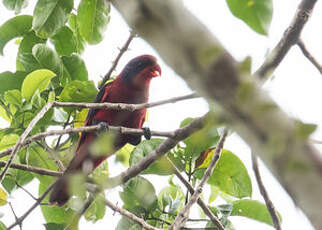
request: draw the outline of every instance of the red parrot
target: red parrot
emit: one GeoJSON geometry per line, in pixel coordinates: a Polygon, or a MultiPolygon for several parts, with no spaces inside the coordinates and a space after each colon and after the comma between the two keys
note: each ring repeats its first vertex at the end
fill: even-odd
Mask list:
{"type": "MultiPolygon", "coordinates": [[[[148,102],[150,81],[154,77],[161,75],[161,69],[157,62],[156,58],[150,55],[142,55],[131,60],[124,68],[114,81],[106,84],[99,92],[94,102],[99,103],[105,102],[135,104],[144,103],[148,102]]],[[[92,165],[92,170],[108,157],[114,153],[107,153],[106,156],[95,157],[90,153],[89,148],[90,144],[96,139],[97,133],[92,132],[90,133],[82,133],[79,139],[78,146],[74,157],[65,171],[63,176],[57,181],[54,187],[49,200],[51,204],[57,204],[60,206],[64,205],[70,197],[68,190],[68,185],[67,176],[73,173],[82,171],[85,162],[92,165]]],[[[90,109],[84,124],[85,126],[94,125],[104,122],[105,124],[113,126],[122,126],[132,128],[142,128],[146,114],[146,109],[137,110],[132,112],[121,110],[90,109]]],[[[142,136],[120,134],[115,137],[113,145],[116,151],[121,148],[127,143],[135,145],[139,144],[142,136]]],[[[149,139],[149,130],[145,128],[145,136],[149,139]]]]}

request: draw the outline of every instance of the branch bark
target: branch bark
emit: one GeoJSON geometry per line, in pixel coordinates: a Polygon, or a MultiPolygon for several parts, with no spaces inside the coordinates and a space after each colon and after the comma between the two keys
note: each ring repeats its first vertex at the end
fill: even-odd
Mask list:
{"type": "Polygon", "coordinates": [[[269,77],[281,62],[288,52],[292,46],[296,45],[299,39],[300,35],[312,12],[314,7],[317,0],[303,0],[298,7],[297,11],[289,27],[285,31],[283,36],[277,45],[270,53],[260,68],[256,71],[255,75],[262,79],[269,77]]]}
{"type": "Polygon", "coordinates": [[[208,167],[207,168],[200,182],[195,191],[186,205],[180,212],[175,219],[173,223],[169,228],[169,230],[177,230],[184,226],[184,225],[188,219],[190,209],[194,203],[198,200],[202,192],[203,188],[203,187],[210,177],[214,170],[216,164],[220,156],[226,138],[228,133],[227,129],[225,129],[220,139],[217,144],[216,149],[215,147],[215,152],[208,167]]]}
{"type": "Polygon", "coordinates": [[[321,74],[322,74],[322,67],[318,62],[311,54],[307,49],[304,43],[300,38],[297,43],[297,44],[306,58],[316,67],[321,74]]]}
{"type": "MultiPolygon", "coordinates": [[[[240,74],[238,70],[238,64],[213,35],[184,6],[180,1],[165,0],[161,1],[155,0],[111,0],[112,4],[121,14],[132,29],[155,49],[166,63],[179,75],[183,77],[192,88],[196,89],[199,94],[207,99],[212,106],[214,100],[217,106],[214,111],[219,121],[226,122],[230,128],[237,132],[250,146],[254,151],[259,153],[264,162],[291,196],[295,202],[306,214],[317,229],[322,229],[322,222],[321,213],[322,201],[319,196],[322,192],[322,158],[319,152],[307,142],[306,138],[299,133],[305,125],[291,118],[281,110],[278,106],[249,74],[245,73],[240,74]]],[[[300,6],[302,10],[297,13],[295,18],[299,17],[293,25],[298,25],[296,30],[292,29],[287,38],[297,36],[307,20],[307,16],[311,11],[316,1],[312,0],[303,0],[300,6]]]]}

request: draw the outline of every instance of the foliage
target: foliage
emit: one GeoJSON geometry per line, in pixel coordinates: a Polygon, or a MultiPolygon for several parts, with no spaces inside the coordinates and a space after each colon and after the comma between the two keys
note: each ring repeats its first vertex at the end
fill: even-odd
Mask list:
{"type": "MultiPolygon", "coordinates": [[[[0,131],[0,152],[13,146],[29,123],[46,103],[51,101],[74,102],[92,102],[98,91],[93,82],[89,80],[86,63],[81,56],[87,44],[97,44],[102,41],[110,18],[110,1],[100,0],[81,0],[78,6],[73,0],[38,0],[32,15],[19,15],[28,4],[28,0],[2,0],[8,10],[13,10],[17,15],[0,25],[0,55],[6,54],[6,45],[15,38],[18,49],[16,63],[16,72],[0,72],[0,116],[9,122],[9,127],[0,131]]],[[[201,178],[213,155],[219,136],[216,120],[212,118],[207,121],[205,128],[180,143],[167,154],[169,158],[163,157],[154,163],[139,176],[133,178],[123,185],[120,195],[125,209],[144,219],[153,226],[166,228],[174,219],[185,204],[186,196],[185,191],[173,179],[174,169],[169,159],[173,162],[180,172],[185,173],[192,184],[196,185],[201,178]],[[155,180],[149,179],[150,175],[168,177],[168,183],[158,193],[154,187],[155,180]]],[[[244,197],[251,198],[252,190],[250,178],[244,165],[237,155],[224,149],[207,185],[210,189],[209,206],[227,229],[234,229],[228,217],[239,215],[273,225],[265,205],[244,197]],[[228,202],[224,205],[214,205],[219,195],[228,202]]],[[[14,162],[56,171],[58,168],[50,154],[54,153],[66,166],[74,151],[73,143],[77,142],[78,134],[71,134],[64,137],[37,141],[20,150],[14,162]]],[[[248,1],[227,0],[228,7],[234,15],[244,21],[255,31],[261,34],[267,34],[272,14],[272,0],[258,0],[248,1]]],[[[77,185],[86,178],[77,178],[77,183],[73,185],[76,197],[63,207],[41,205],[41,211],[45,220],[45,229],[62,229],[71,224],[77,229],[79,218],[71,221],[82,202],[90,195],[77,185]]],[[[2,183],[4,189],[0,188],[0,205],[6,205],[8,195],[34,179],[39,181],[39,196],[56,180],[51,177],[10,168],[2,183]]],[[[55,125],[63,127],[72,126],[77,127],[82,125],[88,110],[66,109],[55,108],[50,110],[34,127],[32,134],[45,131],[55,125]]],[[[158,147],[163,139],[144,140],[136,147],[128,145],[118,152],[116,160],[130,166],[134,165],[158,147]]],[[[99,194],[84,215],[87,221],[95,222],[105,217],[105,194],[99,194]]],[[[107,163],[103,163],[92,175],[93,181],[100,183],[109,173],[107,163]]],[[[129,229],[142,229],[139,225],[123,216],[117,227],[118,230],[129,229]]],[[[193,118],[187,118],[180,125],[185,126],[191,122],[193,118]]],[[[5,225],[0,221],[0,229],[5,229],[5,225]]],[[[207,226],[213,226],[209,219],[207,226]]],[[[43,202],[48,202],[48,196],[43,202]]]]}

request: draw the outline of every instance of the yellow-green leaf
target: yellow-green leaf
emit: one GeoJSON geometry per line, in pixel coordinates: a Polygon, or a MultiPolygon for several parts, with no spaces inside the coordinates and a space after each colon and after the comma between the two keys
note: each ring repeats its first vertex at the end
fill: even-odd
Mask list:
{"type": "Polygon", "coordinates": [[[7,202],[8,195],[7,194],[4,190],[5,189],[0,188],[0,206],[2,206],[6,204],[7,202]]]}
{"type": "Polygon", "coordinates": [[[41,70],[36,70],[26,76],[25,80],[23,82],[21,92],[22,90],[22,95],[25,99],[30,100],[37,89],[41,92],[46,89],[49,84],[51,79],[56,76],[56,74],[49,70],[45,69],[39,69],[41,70]]]}

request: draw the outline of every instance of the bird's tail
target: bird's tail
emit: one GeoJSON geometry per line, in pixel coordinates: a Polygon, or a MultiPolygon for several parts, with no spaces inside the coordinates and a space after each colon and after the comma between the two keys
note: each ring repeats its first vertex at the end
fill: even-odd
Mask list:
{"type": "Polygon", "coordinates": [[[62,177],[58,179],[52,191],[49,199],[49,203],[52,204],[57,204],[58,206],[62,206],[68,201],[70,197],[68,189],[68,181],[66,176],[62,176],[62,177]]]}

